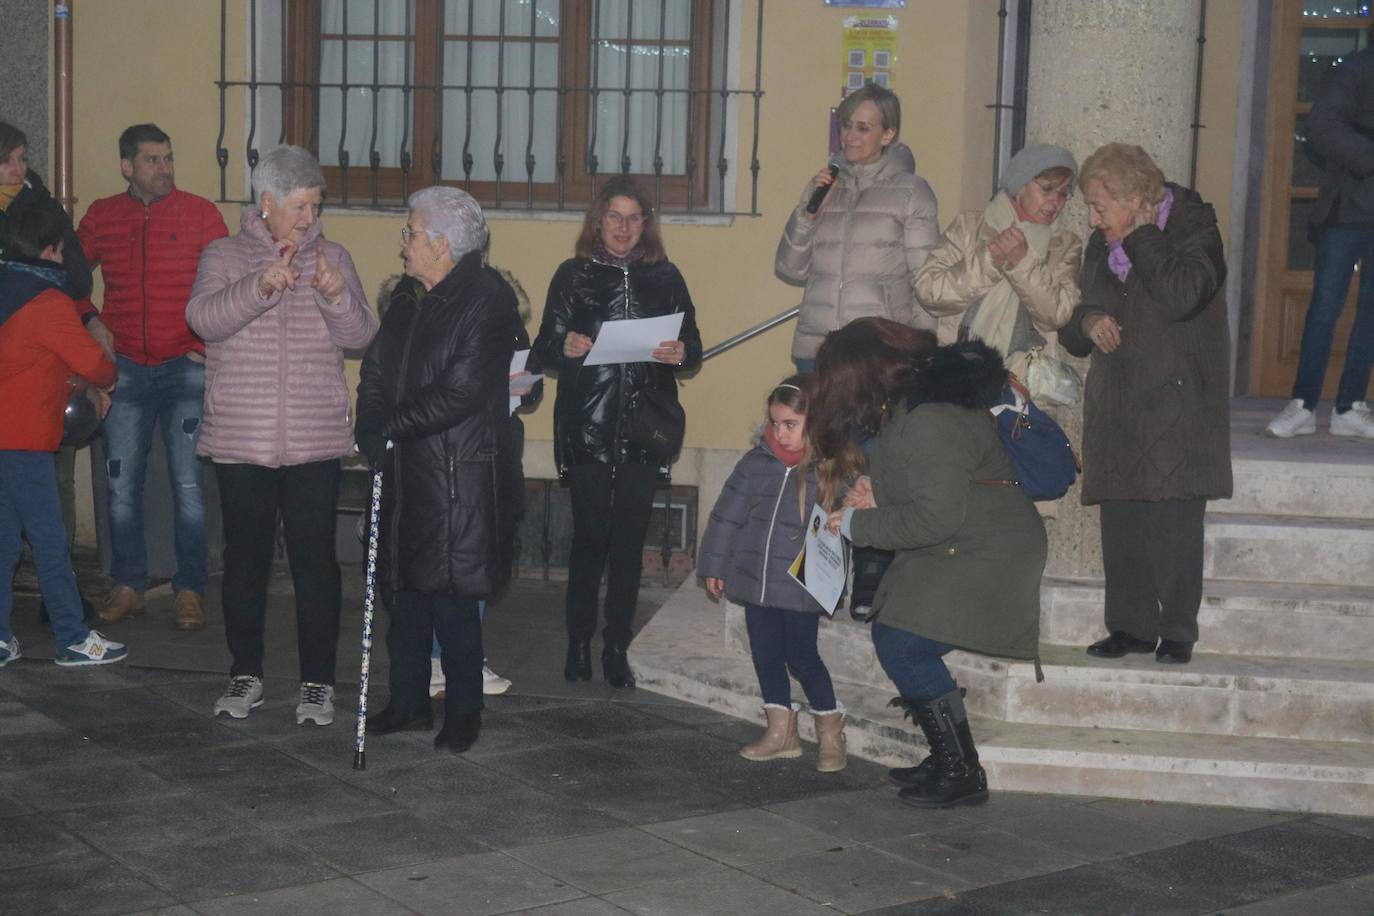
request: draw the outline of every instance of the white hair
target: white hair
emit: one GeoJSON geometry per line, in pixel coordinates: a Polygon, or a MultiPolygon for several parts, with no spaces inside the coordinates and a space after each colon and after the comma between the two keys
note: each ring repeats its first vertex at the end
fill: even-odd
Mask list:
{"type": "Polygon", "coordinates": [[[317,188],[323,191],[327,186],[318,159],[306,149],[296,146],[283,145],[273,148],[264,154],[252,171],[251,180],[255,203],[261,202],[262,193],[270,193],[279,204],[295,190],[317,188]]]}
{"type": "Polygon", "coordinates": [[[468,253],[486,249],[489,237],[489,232],[482,209],[473,197],[460,189],[444,186],[434,186],[413,193],[408,200],[410,210],[420,215],[424,223],[426,234],[433,238],[444,237],[448,240],[450,256],[455,263],[468,253]]]}

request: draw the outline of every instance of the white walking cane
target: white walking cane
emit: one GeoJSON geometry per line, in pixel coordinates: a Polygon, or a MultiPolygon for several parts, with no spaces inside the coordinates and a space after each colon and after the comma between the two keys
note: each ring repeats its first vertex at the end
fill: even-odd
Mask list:
{"type": "Polygon", "coordinates": [[[379,534],[382,472],[379,468],[373,471],[370,510],[370,525],[366,569],[366,582],[362,634],[361,666],[353,769],[362,770],[366,769],[365,753],[366,713],[376,587],[376,574],[379,534]]]}

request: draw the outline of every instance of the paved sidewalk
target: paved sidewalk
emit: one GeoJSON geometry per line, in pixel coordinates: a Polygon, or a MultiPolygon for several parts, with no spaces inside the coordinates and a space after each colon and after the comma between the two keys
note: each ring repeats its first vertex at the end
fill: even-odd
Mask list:
{"type": "MultiPolygon", "coordinates": [[[[817,774],[811,745],[800,760],[750,764],[735,753],[758,727],[642,691],[620,694],[600,683],[569,685],[562,680],[561,584],[524,581],[487,617],[487,650],[493,667],[516,682],[509,696],[489,698],[478,745],[462,758],[436,755],[424,734],[370,740],[365,772],[351,770],[353,686],[340,684],[337,721],[329,728],[294,725],[295,656],[289,575],[279,567],[272,590],[266,703],[243,722],[209,718],[227,667],[215,582],[207,601],[212,626],[195,635],[172,632],[170,595],[150,595],[148,616],[107,629],[132,647],[129,664],[66,671],[36,657],[51,651],[36,623],[36,599],[20,597],[15,620],[29,658],[0,670],[0,914],[55,913],[548,914],[1095,913],[1369,914],[1374,911],[1374,820],[995,792],[986,806],[929,812],[903,807],[877,767],[854,760],[843,774],[817,774]]],[[[339,678],[356,678],[360,575],[348,568],[339,678]]],[[[379,628],[372,703],[384,702],[384,654],[379,628]]],[[[668,595],[646,589],[641,620],[668,595]]]]}

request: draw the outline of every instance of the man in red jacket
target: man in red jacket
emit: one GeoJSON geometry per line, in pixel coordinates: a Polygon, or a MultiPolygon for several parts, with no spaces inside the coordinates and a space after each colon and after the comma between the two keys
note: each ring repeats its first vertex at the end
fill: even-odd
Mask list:
{"type": "Polygon", "coordinates": [[[115,365],[79,324],[73,313],[73,301],[62,291],[66,278],[62,268],[64,235],[70,232],[66,214],[50,199],[18,213],[3,229],[4,262],[0,262],[0,403],[5,405],[5,422],[0,425],[0,580],[0,668],[22,656],[10,625],[13,606],[12,575],[22,550],[21,536],[28,535],[42,593],[50,614],[57,665],[78,666],[115,663],[127,655],[126,647],[85,626],[63,521],[53,458],[63,434],[63,412],[72,389],[68,382],[73,373],[91,384],[107,388],[115,382],[115,365]]]}
{"type": "Polygon", "coordinates": [[[205,626],[201,598],[207,579],[207,540],[202,468],[195,455],[201,423],[204,386],[204,343],[186,326],[185,311],[202,249],[212,241],[228,234],[222,215],[211,201],[175,188],[171,138],[153,124],[139,124],[125,130],[119,140],[122,175],[130,182],[126,192],[92,202],[76,231],[92,268],[100,267],[104,282],[104,304],[98,313],[88,302],[83,319],[93,336],[115,354],[121,382],[103,427],[109,487],[112,589],[99,613],[102,620],[112,623],[143,612],[147,564],[143,525],[143,495],[146,461],[155,426],[161,424],[174,506],[176,628],[191,631],[205,626]]]}

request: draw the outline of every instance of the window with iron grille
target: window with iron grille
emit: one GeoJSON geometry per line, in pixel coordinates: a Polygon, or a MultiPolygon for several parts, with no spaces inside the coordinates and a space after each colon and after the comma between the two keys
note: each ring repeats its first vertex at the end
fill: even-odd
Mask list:
{"type": "MultiPolygon", "coordinates": [[[[222,30],[230,25],[231,6],[241,6],[249,21],[246,79],[230,79],[228,41],[221,41],[221,124],[230,125],[241,110],[247,126],[238,168],[251,168],[261,151],[283,141],[316,151],[327,174],[331,204],[360,207],[400,206],[413,190],[439,183],[464,187],[489,208],[538,210],[581,209],[609,175],[635,175],[664,212],[749,213],[756,216],[763,0],[288,0],[272,2],[222,0],[222,30]],[[755,25],[751,88],[740,89],[741,19],[747,12],[755,25]]],[[[236,157],[222,127],[218,149],[224,199],[228,200],[236,157]]]]}

